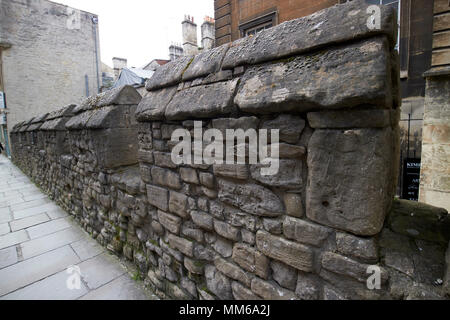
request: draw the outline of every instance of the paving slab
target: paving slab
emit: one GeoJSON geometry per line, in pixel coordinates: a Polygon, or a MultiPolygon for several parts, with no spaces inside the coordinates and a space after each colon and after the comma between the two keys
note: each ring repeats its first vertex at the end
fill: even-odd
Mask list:
{"type": "Polygon", "coordinates": [[[19,230],[28,228],[42,223],[49,221],[50,219],[47,214],[43,213],[44,214],[41,214],[22,219],[18,220],[11,221],[9,224],[11,228],[11,231],[17,231],[19,230]]]}
{"type": "Polygon", "coordinates": [[[13,205],[10,206],[11,211],[15,212],[18,211],[30,208],[41,206],[51,203],[51,200],[47,198],[42,198],[44,199],[40,199],[24,202],[19,204],[13,205]]]}
{"type": "Polygon", "coordinates": [[[17,250],[15,246],[14,246],[6,248],[0,250],[0,269],[2,269],[18,262],[17,250]]]}
{"type": "Polygon", "coordinates": [[[0,270],[0,297],[38,281],[56,273],[64,270],[69,266],[77,264],[80,260],[70,246],[66,246],[27,260],[20,262],[16,264],[0,270]]]}
{"type": "Polygon", "coordinates": [[[9,231],[11,231],[8,223],[4,223],[0,224],[0,236],[6,234],[11,232],[9,231]]]}
{"type": "Polygon", "coordinates": [[[12,246],[13,246],[22,242],[29,240],[28,234],[25,230],[21,230],[19,231],[10,233],[0,236],[0,249],[6,248],[12,246]]]}
{"type": "Polygon", "coordinates": [[[63,219],[52,220],[48,222],[32,227],[26,229],[30,237],[30,239],[34,239],[40,237],[60,231],[71,227],[73,225],[66,219],[68,218],[61,218],[63,219]]]}
{"type": "Polygon", "coordinates": [[[79,264],[83,281],[86,283],[89,289],[96,289],[123,275],[125,272],[124,268],[120,266],[117,260],[115,259],[106,252],[91,259],[85,261],[79,264]]]}
{"type": "Polygon", "coordinates": [[[1,300],[73,300],[85,295],[89,292],[87,288],[81,281],[79,289],[70,290],[67,285],[67,280],[70,275],[66,270],[60,272],[30,285],[24,288],[20,289],[2,297],[1,300]]]}
{"type": "Polygon", "coordinates": [[[84,261],[92,258],[104,252],[105,250],[102,246],[92,239],[86,238],[82,239],[72,243],[71,246],[81,260],[82,261],[84,261]]]}
{"type": "Polygon", "coordinates": [[[72,227],[59,231],[46,236],[45,236],[25,242],[21,243],[20,246],[22,251],[22,255],[24,259],[28,259],[41,254],[45,253],[72,243],[77,241],[84,236],[83,232],[79,228],[72,227]]]}
{"type": "Polygon", "coordinates": [[[97,289],[90,292],[81,298],[80,300],[157,300],[158,298],[154,295],[149,294],[142,289],[136,289],[136,284],[134,280],[130,279],[129,275],[126,274],[97,289]]]}

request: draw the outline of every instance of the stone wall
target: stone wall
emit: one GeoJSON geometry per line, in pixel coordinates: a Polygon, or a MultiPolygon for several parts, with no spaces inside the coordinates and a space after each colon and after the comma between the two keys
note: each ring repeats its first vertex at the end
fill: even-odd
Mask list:
{"type": "MultiPolygon", "coordinates": [[[[386,7],[381,9],[381,29],[368,30],[366,8],[352,2],[319,12],[311,16],[287,22],[259,34],[191,57],[180,58],[159,68],[146,85],[148,93],[141,99],[134,89],[125,87],[89,99],[79,106],[69,106],[59,112],[16,125],[11,136],[15,162],[69,212],[101,243],[117,254],[135,262],[149,286],[163,298],[187,299],[404,299],[444,297],[445,253],[450,236],[448,215],[445,210],[419,207],[401,210],[408,204],[393,202],[399,159],[399,88],[398,59],[395,49],[396,15],[386,7]],[[170,138],[176,129],[186,129],[195,137],[199,121],[205,129],[278,129],[280,141],[269,144],[268,149],[279,149],[280,167],[276,176],[261,175],[261,165],[186,163],[178,166],[172,161],[171,152],[177,143],[170,138]],[[370,290],[367,286],[369,266],[380,267],[380,289],[370,290]],[[414,217],[416,212],[434,212],[431,219],[414,217]],[[428,233],[428,226],[438,232],[428,233]]],[[[192,149],[194,155],[203,149],[194,143],[192,149]]],[[[211,142],[204,138],[204,147],[211,142]]]]}

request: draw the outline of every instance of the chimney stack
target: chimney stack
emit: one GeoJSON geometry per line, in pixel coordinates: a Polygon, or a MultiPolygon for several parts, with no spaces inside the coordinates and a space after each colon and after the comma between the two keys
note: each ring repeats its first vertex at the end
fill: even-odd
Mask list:
{"type": "Polygon", "coordinates": [[[180,44],[172,43],[169,47],[169,52],[170,60],[172,61],[177,59],[182,56],[183,56],[183,49],[181,45],[180,44]]]}
{"type": "Polygon", "coordinates": [[[194,18],[190,16],[186,15],[182,24],[183,47],[184,54],[187,55],[194,55],[198,53],[197,34],[197,26],[194,22],[194,18]]]}
{"type": "Polygon", "coordinates": [[[214,47],[215,39],[215,21],[212,17],[206,16],[203,23],[201,27],[202,42],[202,46],[204,50],[209,50],[213,48],[214,47]]]}
{"type": "Polygon", "coordinates": [[[127,59],[115,57],[111,60],[113,61],[113,66],[115,79],[119,79],[118,78],[122,69],[127,67],[127,59]]]}

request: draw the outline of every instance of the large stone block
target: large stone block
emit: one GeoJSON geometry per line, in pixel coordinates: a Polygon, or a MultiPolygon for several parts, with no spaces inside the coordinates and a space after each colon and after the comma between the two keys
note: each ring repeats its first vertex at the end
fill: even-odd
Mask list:
{"type": "Polygon", "coordinates": [[[188,212],[188,197],[184,194],[172,191],[170,191],[169,210],[171,212],[176,214],[181,217],[186,219],[190,216],[188,212]]]}
{"type": "Polygon", "coordinates": [[[151,171],[152,179],[153,183],[175,189],[180,189],[182,185],[181,186],[181,181],[179,175],[175,172],[157,167],[152,167],[151,171]]]}
{"type": "Polygon", "coordinates": [[[150,204],[164,211],[168,211],[168,203],[169,195],[167,190],[166,189],[151,185],[147,185],[146,187],[147,191],[147,197],[149,204],[150,204]]]}
{"type": "Polygon", "coordinates": [[[184,254],[185,255],[191,257],[193,257],[193,252],[194,244],[193,242],[183,238],[181,238],[172,234],[169,234],[168,239],[169,243],[171,247],[178,250],[184,254]]]}
{"type": "Polygon", "coordinates": [[[253,292],[261,297],[265,300],[298,300],[298,299],[293,292],[287,290],[280,287],[274,283],[270,283],[257,278],[253,278],[251,285],[251,290],[253,292]]]}
{"type": "Polygon", "coordinates": [[[339,252],[347,256],[355,257],[355,258],[370,262],[377,262],[378,258],[378,248],[374,238],[362,238],[354,236],[349,234],[341,233],[336,233],[336,245],[339,252]]]}
{"type": "Polygon", "coordinates": [[[244,244],[238,243],[234,245],[232,257],[233,261],[246,270],[255,274],[262,278],[267,279],[269,272],[269,259],[260,252],[254,248],[244,244]]]}
{"type": "Polygon", "coordinates": [[[249,171],[248,166],[247,166],[243,164],[214,164],[213,167],[214,173],[216,176],[227,177],[244,180],[248,179],[249,175],[249,171]]]}
{"type": "Polygon", "coordinates": [[[216,268],[225,275],[232,279],[239,281],[243,283],[247,286],[250,287],[251,283],[251,279],[249,275],[240,268],[237,266],[219,257],[217,257],[214,261],[216,268]]]}
{"type": "Polygon", "coordinates": [[[230,46],[228,43],[219,47],[214,48],[210,50],[205,50],[199,54],[195,56],[192,62],[184,73],[183,76],[183,80],[185,81],[204,76],[220,71],[220,66],[225,54],[230,46]]]}
{"type": "Polygon", "coordinates": [[[367,10],[369,5],[364,1],[353,1],[340,6],[334,6],[305,17],[285,22],[279,25],[259,33],[254,37],[246,37],[232,43],[231,47],[225,56],[223,64],[223,69],[230,69],[240,65],[255,64],[298,54],[331,44],[341,43],[383,34],[387,35],[390,40],[390,46],[394,47],[397,37],[397,21],[396,14],[392,7],[380,6],[381,10],[380,28],[369,28],[368,21],[373,12],[367,10]]]}
{"type": "Polygon", "coordinates": [[[220,179],[218,180],[219,188],[219,193],[218,195],[219,199],[225,203],[232,205],[248,213],[260,216],[276,217],[282,214],[284,210],[280,200],[271,190],[255,184],[237,184],[227,180],[220,179]]]}
{"type": "Polygon", "coordinates": [[[199,211],[191,211],[191,213],[192,221],[199,227],[203,229],[208,231],[212,231],[214,227],[213,224],[213,217],[210,215],[206,213],[199,211]]]}
{"type": "Polygon", "coordinates": [[[291,217],[286,217],[284,220],[283,227],[284,235],[289,239],[302,243],[320,247],[324,242],[331,234],[332,230],[326,227],[322,226],[303,220],[298,219],[291,217]]]}
{"type": "Polygon", "coordinates": [[[264,231],[258,231],[256,238],[256,243],[259,250],[266,255],[271,258],[278,260],[299,270],[309,272],[313,271],[314,253],[310,248],[301,244],[295,243],[276,236],[274,236],[264,231]]]}
{"type": "Polygon", "coordinates": [[[392,131],[389,127],[385,129],[333,130],[316,130],[309,143],[308,162],[308,179],[306,209],[308,218],[325,225],[344,230],[360,235],[374,235],[380,232],[387,212],[392,202],[391,193],[394,182],[392,155],[394,151],[392,144],[392,131]]]}
{"type": "Polygon", "coordinates": [[[221,82],[212,84],[193,87],[177,92],[167,107],[165,113],[165,117],[169,120],[182,120],[196,118],[209,118],[219,116],[224,116],[232,113],[236,109],[233,103],[233,97],[237,87],[238,79],[234,79],[226,82],[221,82]]]}
{"type": "Polygon", "coordinates": [[[136,112],[136,119],[143,122],[146,121],[162,120],[164,117],[165,110],[167,106],[177,91],[177,87],[176,86],[149,92],[145,94],[138,106],[136,112]]]}
{"type": "Polygon", "coordinates": [[[279,130],[279,140],[284,142],[296,144],[300,139],[301,134],[304,129],[306,124],[305,120],[298,116],[294,116],[286,114],[281,114],[274,119],[263,122],[261,129],[265,129],[268,130],[268,136],[271,130],[279,130]]]}
{"type": "Polygon", "coordinates": [[[158,210],[158,217],[160,224],[166,228],[166,229],[172,233],[177,234],[179,233],[181,227],[182,219],[178,217],[168,213],[158,210]]]}
{"type": "Polygon", "coordinates": [[[254,165],[250,165],[250,169],[251,175],[253,179],[262,183],[269,186],[287,188],[301,188],[303,180],[302,177],[302,169],[303,165],[302,161],[298,160],[283,159],[279,159],[279,168],[277,174],[273,175],[261,175],[261,169],[268,166],[260,164],[254,165]]]}
{"type": "Polygon", "coordinates": [[[392,108],[391,75],[389,65],[390,61],[388,52],[389,48],[386,38],[382,37],[368,40],[345,46],[313,53],[297,57],[288,62],[273,63],[249,68],[241,79],[241,84],[234,101],[242,111],[253,113],[289,112],[293,111],[302,112],[323,108],[330,109],[337,109],[357,107],[363,104],[368,104],[383,108],[392,108]]]}
{"type": "Polygon", "coordinates": [[[232,295],[231,284],[230,280],[217,270],[214,266],[209,265],[205,267],[205,276],[206,280],[207,288],[219,298],[223,300],[232,300],[232,295]]]}
{"type": "Polygon", "coordinates": [[[176,84],[180,82],[183,74],[188,66],[192,62],[193,58],[192,56],[184,56],[172,61],[158,68],[157,69],[151,78],[146,84],[146,89],[149,91],[153,91],[160,88],[165,87],[176,84]]]}
{"type": "Polygon", "coordinates": [[[312,112],[307,115],[310,127],[318,129],[323,129],[362,128],[383,128],[391,125],[391,111],[387,110],[353,110],[351,111],[339,111],[317,112],[312,112]]]}

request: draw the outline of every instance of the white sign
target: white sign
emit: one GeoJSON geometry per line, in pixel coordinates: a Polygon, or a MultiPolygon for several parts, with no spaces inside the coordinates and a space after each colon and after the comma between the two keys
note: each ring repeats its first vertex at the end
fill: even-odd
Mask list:
{"type": "Polygon", "coordinates": [[[0,108],[6,108],[6,105],[4,92],[1,92],[0,90],[0,108]]]}

